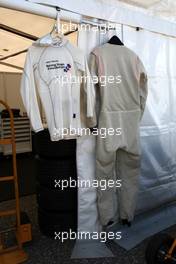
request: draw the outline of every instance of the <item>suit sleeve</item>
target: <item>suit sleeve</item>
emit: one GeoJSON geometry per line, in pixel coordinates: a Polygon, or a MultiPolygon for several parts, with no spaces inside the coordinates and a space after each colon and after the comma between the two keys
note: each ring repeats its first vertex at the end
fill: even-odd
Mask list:
{"type": "Polygon", "coordinates": [[[140,60],[141,59],[137,58],[139,77],[140,94],[140,101],[141,115],[141,119],[142,117],[145,109],[146,103],[146,102],[148,94],[148,80],[146,71],[143,64],[140,60]]]}
{"type": "Polygon", "coordinates": [[[97,123],[95,111],[95,107],[96,99],[94,86],[92,77],[89,70],[88,64],[86,58],[85,61],[85,80],[86,80],[84,85],[85,87],[86,96],[87,100],[87,126],[90,127],[94,127],[97,123]]]}
{"type": "Polygon", "coordinates": [[[94,113],[92,121],[92,123],[91,127],[93,127],[97,126],[98,122],[98,117],[99,113],[100,103],[99,98],[100,100],[99,93],[99,82],[98,67],[96,55],[92,52],[89,57],[89,66],[90,72],[93,82],[93,87],[95,95],[95,102],[94,113]]]}
{"type": "Polygon", "coordinates": [[[21,80],[21,85],[20,89],[21,95],[23,102],[25,108],[27,112],[27,114],[31,122],[32,127],[35,132],[38,132],[44,129],[42,123],[39,108],[37,99],[36,88],[34,77],[34,73],[31,56],[31,52],[29,48],[26,57],[24,69],[21,80]]]}

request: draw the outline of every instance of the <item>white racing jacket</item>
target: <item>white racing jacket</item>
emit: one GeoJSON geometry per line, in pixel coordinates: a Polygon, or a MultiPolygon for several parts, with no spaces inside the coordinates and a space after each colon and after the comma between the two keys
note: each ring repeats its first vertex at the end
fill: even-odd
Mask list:
{"type": "Polygon", "coordinates": [[[63,139],[75,138],[80,135],[79,131],[81,127],[81,114],[80,112],[81,104],[85,104],[85,117],[90,119],[93,115],[95,102],[95,93],[92,81],[90,75],[86,59],[82,51],[71,44],[65,37],[60,45],[53,45],[50,33],[35,42],[29,48],[27,54],[21,82],[21,94],[25,108],[30,119],[33,130],[36,132],[40,131],[44,129],[41,118],[39,106],[37,99],[39,95],[45,114],[48,127],[52,141],[63,139]],[[81,100],[84,101],[80,104],[81,100]]]}

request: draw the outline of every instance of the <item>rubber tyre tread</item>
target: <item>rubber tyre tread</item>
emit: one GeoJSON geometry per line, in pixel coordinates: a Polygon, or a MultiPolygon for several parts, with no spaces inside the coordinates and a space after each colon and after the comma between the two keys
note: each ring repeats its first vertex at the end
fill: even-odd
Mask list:
{"type": "MultiPolygon", "coordinates": [[[[166,233],[162,233],[154,236],[153,237],[150,241],[146,249],[146,253],[145,255],[147,263],[148,264],[159,264],[161,263],[157,262],[156,256],[157,258],[157,253],[160,248],[163,244],[168,243],[171,247],[173,240],[173,238],[167,234],[166,233]]],[[[168,263],[172,263],[168,261],[169,262],[163,262],[163,264],[168,263]]]]}
{"type": "Polygon", "coordinates": [[[49,158],[70,158],[76,156],[76,139],[63,140],[55,141],[51,141],[50,136],[48,129],[46,129],[34,134],[33,135],[33,143],[34,153],[35,153],[42,157],[49,158]]]}

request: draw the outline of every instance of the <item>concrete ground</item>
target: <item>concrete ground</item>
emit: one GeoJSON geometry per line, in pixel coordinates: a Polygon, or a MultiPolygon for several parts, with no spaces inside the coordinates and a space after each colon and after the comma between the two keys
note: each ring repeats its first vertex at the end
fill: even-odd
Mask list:
{"type": "MultiPolygon", "coordinates": [[[[74,244],[74,241],[67,241],[63,244],[60,242],[51,239],[41,234],[38,225],[37,220],[37,216],[36,195],[26,196],[21,198],[21,207],[22,211],[26,211],[32,223],[32,229],[33,238],[32,242],[28,242],[24,247],[25,251],[28,253],[29,259],[24,264],[88,264],[86,263],[95,264],[146,264],[145,259],[145,250],[147,245],[150,238],[149,238],[144,241],[139,245],[133,249],[129,251],[125,250],[116,244],[112,242],[108,242],[107,245],[113,253],[115,257],[111,258],[85,259],[81,259],[74,260],[70,258],[74,244]]],[[[0,210],[11,207],[14,201],[9,201],[0,203],[0,210]]],[[[167,232],[176,235],[176,225],[166,230],[167,232]]]]}

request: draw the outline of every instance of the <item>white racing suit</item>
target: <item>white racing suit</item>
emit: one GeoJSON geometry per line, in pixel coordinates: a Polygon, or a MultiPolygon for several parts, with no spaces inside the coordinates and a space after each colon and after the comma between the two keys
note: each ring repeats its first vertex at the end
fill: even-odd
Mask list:
{"type": "MultiPolygon", "coordinates": [[[[108,43],[93,50],[90,56],[90,69],[95,83],[95,75],[100,79],[97,87],[100,100],[100,108],[98,114],[98,129],[105,128],[111,132],[103,139],[99,134],[97,138],[96,159],[96,176],[98,180],[114,180],[121,179],[121,188],[113,187],[107,187],[105,191],[98,187],[98,207],[101,224],[106,225],[111,221],[117,221],[123,219],[131,222],[133,218],[136,205],[136,201],[138,189],[138,181],[140,170],[140,155],[139,132],[139,125],[145,106],[147,95],[147,77],[142,63],[136,54],[124,46],[113,45],[108,43]],[[119,128],[122,134],[116,133],[119,128]]],[[[93,122],[96,125],[96,116],[93,122]]]]}
{"type": "Polygon", "coordinates": [[[93,116],[95,101],[95,93],[87,63],[83,51],[72,45],[65,37],[60,45],[53,45],[51,35],[49,34],[36,41],[28,50],[21,82],[21,93],[24,105],[31,122],[34,131],[37,132],[44,129],[41,118],[38,100],[36,99],[40,98],[45,114],[52,142],[62,139],[77,138],[80,134],[81,122],[80,103],[82,99],[80,95],[82,91],[85,98],[84,103],[86,108],[85,117],[89,118],[93,116]]]}

